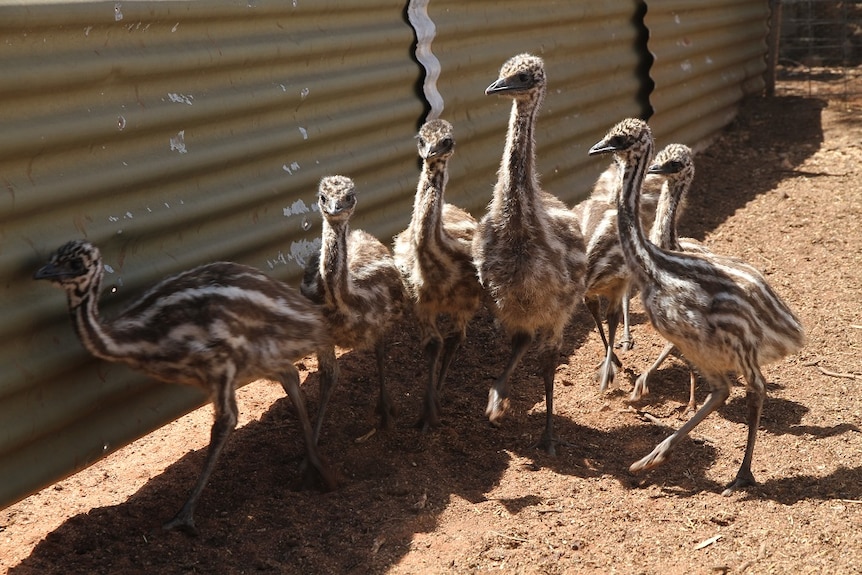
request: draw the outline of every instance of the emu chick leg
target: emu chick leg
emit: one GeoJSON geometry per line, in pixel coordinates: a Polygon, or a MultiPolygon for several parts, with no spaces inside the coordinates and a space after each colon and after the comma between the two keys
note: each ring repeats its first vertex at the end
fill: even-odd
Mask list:
{"type": "Polygon", "coordinates": [[[514,370],[526,352],[532,342],[532,337],[529,333],[523,332],[517,332],[512,337],[512,350],[509,361],[504,371],[495,382],[489,392],[489,400],[485,412],[491,422],[497,424],[508,408],[509,402],[509,380],[514,370]]]}
{"type": "Polygon", "coordinates": [[[710,394],[702,407],[681,428],[664,440],[649,454],[629,467],[633,474],[651,469],[665,462],[676,444],[681,440],[708,415],[726,401],[730,393],[730,383],[727,379],[727,375],[712,375],[709,380],[712,387],[710,394]]]}
{"type": "Polygon", "coordinates": [[[628,289],[621,302],[622,308],[623,324],[624,328],[623,337],[618,345],[624,351],[630,351],[634,346],[634,342],[631,335],[630,324],[630,317],[629,313],[630,305],[631,290],[628,289]]]}
{"type": "Polygon", "coordinates": [[[542,375],[545,389],[546,411],[546,418],[545,427],[539,441],[538,446],[543,449],[551,456],[556,455],[556,444],[559,440],[554,436],[554,378],[559,360],[560,348],[553,346],[546,350],[542,359],[542,375]]]}
{"type": "Polygon", "coordinates": [[[667,343],[653,364],[636,379],[633,390],[629,398],[632,402],[640,400],[642,396],[649,394],[648,379],[660,366],[672,352],[675,346],[671,343],[667,343]]]}
{"type": "Polygon", "coordinates": [[[335,476],[324,462],[318,451],[317,445],[308,415],[305,402],[299,383],[299,374],[295,367],[282,375],[281,384],[293,403],[300,421],[306,447],[306,458],[317,471],[321,477],[327,489],[333,490],[338,486],[335,476]]]}
{"type": "MultiPolygon", "coordinates": [[[[339,368],[333,346],[317,352],[319,366],[320,378],[320,386],[318,411],[313,434],[313,442],[318,444],[327,406],[333,391],[338,382],[339,376],[339,368]]],[[[290,393],[285,386],[285,392],[290,393]]]]}
{"type": "Polygon", "coordinates": [[[613,383],[615,376],[616,369],[615,365],[620,365],[620,361],[616,356],[614,350],[614,344],[615,336],[619,321],[620,311],[618,307],[611,305],[606,314],[608,329],[608,336],[606,348],[606,356],[599,373],[600,379],[600,392],[604,393],[607,389],[608,385],[613,383]]]}
{"type": "Polygon", "coordinates": [[[388,430],[393,427],[395,417],[397,416],[397,411],[392,402],[385,383],[385,370],[386,342],[385,337],[381,337],[377,342],[375,346],[375,354],[378,372],[379,394],[379,398],[376,410],[381,419],[381,427],[388,430]]]}
{"type": "Polygon", "coordinates": [[[759,369],[755,367],[752,375],[748,380],[750,386],[746,394],[748,409],[748,428],[747,441],[743,460],[735,478],[721,494],[727,496],[740,488],[756,484],[756,482],[751,470],[751,466],[756,437],[765,397],[765,383],[759,369]]]}
{"type": "Polygon", "coordinates": [[[214,403],[216,412],[214,422],[211,429],[211,437],[205,461],[201,472],[195,485],[183,506],[172,519],[163,525],[163,529],[170,530],[177,528],[191,535],[197,535],[197,530],[194,519],[194,513],[197,502],[213,471],[228,439],[237,424],[238,412],[232,381],[225,380],[219,388],[214,403]]]}
{"type": "Polygon", "coordinates": [[[449,368],[456,352],[466,339],[466,330],[462,328],[459,332],[451,334],[445,340],[439,375],[437,379],[437,387],[438,393],[442,390],[449,368]]]}
{"type": "Polygon", "coordinates": [[[423,405],[423,411],[417,426],[424,432],[439,425],[439,405],[437,376],[442,348],[442,342],[439,337],[432,337],[425,346],[425,353],[427,360],[428,377],[423,405]]]}

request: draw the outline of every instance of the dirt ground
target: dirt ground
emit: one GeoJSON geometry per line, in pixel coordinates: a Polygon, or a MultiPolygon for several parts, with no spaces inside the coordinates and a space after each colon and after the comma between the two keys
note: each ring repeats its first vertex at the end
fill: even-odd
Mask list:
{"type": "MultiPolygon", "coordinates": [[[[242,419],[202,497],[196,515],[201,534],[197,539],[160,529],[182,503],[201,468],[212,412],[205,407],[126,447],[80,473],[0,511],[0,570],[14,575],[140,573],[430,574],[435,573],[862,573],[862,127],[862,101],[828,100],[805,83],[782,85],[779,98],[747,100],[737,120],[697,160],[698,175],[681,232],[704,241],[716,252],[741,257],[759,268],[805,323],[809,342],[802,352],[763,369],[770,384],[752,469],[760,484],[726,498],[719,494],[739,466],[746,438],[744,391],[737,385],[727,405],[703,421],[663,467],[638,477],[627,468],[683,422],[689,382],[685,363],[671,358],[656,376],[649,397],[633,408],[626,401],[636,375],[653,361],[663,345],[635,301],[633,312],[635,349],[620,353],[624,368],[610,392],[601,397],[593,377],[602,352],[599,338],[586,312],[578,313],[566,334],[567,359],[557,371],[556,430],[567,442],[554,458],[529,447],[541,431],[546,407],[533,353],[515,373],[512,408],[500,428],[492,427],[483,415],[489,384],[501,370],[509,349],[486,312],[471,325],[468,343],[457,358],[444,393],[442,427],[425,435],[416,430],[424,371],[415,331],[406,325],[394,337],[389,364],[391,388],[401,413],[395,429],[358,440],[374,426],[375,374],[371,354],[347,352],[342,357],[343,384],[333,399],[320,447],[342,479],[337,491],[297,490],[302,443],[293,407],[278,386],[260,382],[239,390],[242,419]]],[[[311,358],[301,365],[310,408],[317,406],[317,378],[311,358]]],[[[702,404],[707,392],[701,382],[697,400],[702,404]]]]}

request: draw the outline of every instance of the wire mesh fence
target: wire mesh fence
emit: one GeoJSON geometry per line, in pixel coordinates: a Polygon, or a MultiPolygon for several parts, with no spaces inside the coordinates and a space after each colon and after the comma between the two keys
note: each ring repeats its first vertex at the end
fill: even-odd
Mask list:
{"type": "Polygon", "coordinates": [[[779,82],[775,89],[777,94],[819,95],[842,98],[848,100],[862,98],[862,1],[812,0],[784,0],[774,3],[781,16],[772,20],[780,26],[776,77],[779,82]]]}

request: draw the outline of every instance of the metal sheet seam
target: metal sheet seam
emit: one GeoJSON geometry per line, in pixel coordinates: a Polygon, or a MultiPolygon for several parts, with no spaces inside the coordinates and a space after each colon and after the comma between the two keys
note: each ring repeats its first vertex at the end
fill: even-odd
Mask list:
{"type": "Polygon", "coordinates": [[[426,120],[439,118],[444,108],[444,101],[437,87],[437,82],[441,69],[440,62],[431,50],[431,45],[436,35],[436,26],[428,14],[427,9],[430,0],[410,0],[407,9],[408,19],[416,35],[416,44],[415,57],[424,69],[423,93],[431,109],[426,120]]]}

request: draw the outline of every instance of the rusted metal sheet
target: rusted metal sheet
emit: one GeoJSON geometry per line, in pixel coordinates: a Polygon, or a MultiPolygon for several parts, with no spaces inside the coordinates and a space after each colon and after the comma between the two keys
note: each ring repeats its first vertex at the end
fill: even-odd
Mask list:
{"type": "Polygon", "coordinates": [[[735,0],[671,0],[659,2],[648,2],[645,22],[650,34],[648,47],[655,59],[649,72],[656,85],[649,98],[655,113],[650,119],[659,146],[672,141],[702,147],[735,117],[740,102],[746,95],[761,93],[763,89],[769,13],[767,1],[735,0]]]}
{"type": "Polygon", "coordinates": [[[356,223],[384,237],[408,221],[416,167],[414,134],[424,106],[414,87],[421,72],[408,55],[414,33],[392,2],[265,2],[70,2],[62,4],[0,3],[0,318],[0,505],[5,505],[79,468],[203,402],[199,392],[142,379],[121,365],[93,361],[74,337],[63,292],[30,277],[52,250],[71,238],[86,237],[101,247],[108,267],[103,304],[105,316],[161,277],[207,261],[226,259],[250,264],[295,283],[304,257],[314,248],[320,230],[318,214],[310,212],[320,177],[339,172],[355,178],[361,198],[356,223]]]}

